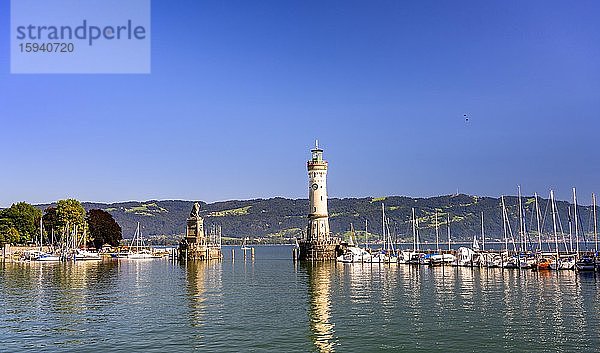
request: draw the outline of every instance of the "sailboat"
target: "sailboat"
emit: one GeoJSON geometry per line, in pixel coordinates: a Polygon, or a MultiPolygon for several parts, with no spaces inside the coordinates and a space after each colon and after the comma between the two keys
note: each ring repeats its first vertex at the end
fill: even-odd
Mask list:
{"type": "Polygon", "coordinates": [[[418,220],[416,217],[415,210],[416,209],[412,208],[412,217],[411,224],[412,222],[413,243],[413,247],[412,251],[405,251],[401,253],[402,258],[401,261],[405,263],[412,264],[420,264],[422,260],[421,259],[421,255],[419,250],[420,246],[419,231],[419,225],[418,220]]]}
{"type": "Polygon", "coordinates": [[[376,254],[371,257],[371,262],[376,263],[387,263],[391,261],[397,262],[397,258],[393,252],[393,246],[391,243],[391,238],[389,235],[389,230],[386,234],[387,222],[385,215],[385,207],[382,202],[382,233],[383,247],[376,254]]]}
{"type": "Polygon", "coordinates": [[[148,259],[160,258],[161,256],[154,255],[149,248],[145,246],[139,222],[138,221],[136,231],[132,239],[129,252],[124,255],[119,256],[121,257],[125,257],[129,259],[139,260],[148,259]]]}
{"type": "Polygon", "coordinates": [[[483,267],[500,267],[501,259],[501,255],[491,252],[485,252],[485,240],[484,217],[484,213],[482,210],[481,215],[481,241],[482,239],[481,247],[481,251],[479,254],[479,265],[483,267]]]}
{"type": "Polygon", "coordinates": [[[513,234],[504,197],[502,195],[501,201],[502,205],[503,221],[504,236],[505,244],[505,251],[506,251],[501,260],[501,267],[506,268],[520,268],[520,257],[518,253],[515,240],[513,234]],[[511,257],[508,247],[508,238],[509,234],[513,248],[513,254],[511,257]]]}
{"type": "Polygon", "coordinates": [[[43,226],[42,217],[40,217],[40,223],[39,246],[39,250],[30,251],[27,256],[31,260],[41,262],[56,262],[60,261],[60,257],[52,253],[47,253],[42,250],[43,242],[43,226]]]}
{"type": "Polygon", "coordinates": [[[568,256],[561,256],[559,249],[558,235],[557,230],[557,213],[553,189],[550,192],[550,199],[552,208],[553,226],[555,242],[555,257],[550,263],[549,267],[553,270],[569,270],[574,269],[575,265],[575,261],[574,257],[568,256]]]}
{"type": "Polygon", "coordinates": [[[387,242],[388,246],[386,250],[386,253],[388,257],[388,261],[392,263],[397,263],[398,261],[398,257],[396,253],[396,251],[394,247],[394,243],[392,239],[390,230],[389,225],[390,220],[384,216],[386,231],[387,229],[387,234],[388,240],[387,242]]]}
{"type": "Polygon", "coordinates": [[[251,248],[247,246],[247,242],[248,238],[246,237],[244,237],[243,242],[241,248],[241,250],[245,251],[246,250],[251,250],[251,248]]]}
{"type": "Polygon", "coordinates": [[[577,210],[577,206],[576,189],[573,187],[574,206],[575,226],[575,233],[577,253],[576,269],[579,271],[595,271],[596,265],[594,256],[587,254],[584,256],[580,256],[579,246],[578,227],[577,210]]]}
{"type": "Polygon", "coordinates": [[[522,200],[521,188],[519,184],[518,188],[519,206],[520,234],[520,241],[518,257],[518,262],[519,268],[524,269],[528,269],[532,268],[536,266],[536,259],[533,255],[527,248],[528,240],[528,236],[525,217],[525,211],[523,207],[522,200]]]}
{"type": "Polygon", "coordinates": [[[85,229],[84,228],[83,241],[83,248],[76,248],[74,254],[73,254],[75,262],[76,261],[97,261],[101,260],[100,254],[96,252],[89,251],[87,248],[87,234],[85,229]]]}
{"type": "Polygon", "coordinates": [[[355,234],[353,224],[351,224],[351,228],[350,239],[348,243],[348,246],[345,251],[341,256],[337,257],[337,262],[350,263],[354,263],[371,262],[372,255],[366,250],[359,247],[359,246],[354,244],[353,234],[355,234]]]}

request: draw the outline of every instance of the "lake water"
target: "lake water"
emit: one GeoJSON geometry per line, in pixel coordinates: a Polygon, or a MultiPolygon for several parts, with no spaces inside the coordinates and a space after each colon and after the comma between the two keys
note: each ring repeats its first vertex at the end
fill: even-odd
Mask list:
{"type": "Polygon", "coordinates": [[[180,264],[164,260],[137,261],[127,260],[109,260],[93,263],[0,263],[0,352],[239,352],[535,352],[598,352],[600,348],[600,280],[593,274],[569,272],[539,272],[493,269],[411,267],[403,265],[294,264],[291,260],[291,248],[286,246],[256,247],[256,261],[244,260],[238,247],[233,263],[230,248],[224,248],[225,259],[221,262],[180,264]]]}

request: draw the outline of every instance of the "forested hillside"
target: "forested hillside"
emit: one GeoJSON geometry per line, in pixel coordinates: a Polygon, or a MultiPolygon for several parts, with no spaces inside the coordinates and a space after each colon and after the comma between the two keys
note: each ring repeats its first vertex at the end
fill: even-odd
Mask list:
{"type": "MultiPolygon", "coordinates": [[[[473,235],[481,233],[481,213],[484,212],[484,228],[488,239],[501,238],[503,234],[501,200],[497,198],[462,195],[449,195],[427,198],[392,197],[329,199],[329,208],[331,231],[337,235],[349,231],[351,222],[357,230],[363,230],[367,219],[369,233],[381,234],[382,224],[381,205],[385,203],[386,213],[390,220],[390,232],[399,239],[412,239],[411,212],[414,207],[419,226],[421,239],[431,241],[435,240],[435,214],[437,209],[441,235],[445,238],[447,219],[449,213],[453,240],[470,240],[473,235]]],[[[271,198],[273,199],[235,200],[208,204],[200,202],[206,226],[221,225],[224,237],[240,238],[245,237],[270,237],[274,241],[302,235],[307,222],[308,200],[302,199],[271,198]]],[[[186,219],[193,205],[193,201],[162,201],[130,202],[108,204],[92,203],[82,203],[86,209],[102,209],[110,213],[123,228],[123,238],[132,237],[137,221],[141,224],[144,234],[148,236],[176,236],[184,233],[186,219]]],[[[526,228],[536,231],[537,223],[535,216],[535,201],[533,197],[523,197],[526,228]]],[[[505,197],[511,228],[516,237],[518,230],[518,197],[505,197]]],[[[548,234],[552,232],[552,217],[548,200],[539,198],[542,229],[548,234]]],[[[580,228],[589,234],[593,230],[591,207],[579,206],[580,228]]],[[[560,225],[568,234],[569,224],[568,202],[557,202],[560,225]]],[[[43,209],[49,205],[39,205],[43,209]]]]}

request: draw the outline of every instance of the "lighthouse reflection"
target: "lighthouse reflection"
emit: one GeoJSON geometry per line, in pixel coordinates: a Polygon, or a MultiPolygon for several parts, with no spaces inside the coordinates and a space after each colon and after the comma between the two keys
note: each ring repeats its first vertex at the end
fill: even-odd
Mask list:
{"type": "Polygon", "coordinates": [[[314,345],[318,352],[335,352],[335,336],[334,325],[331,320],[331,279],[335,265],[331,263],[311,263],[305,265],[309,281],[309,302],[310,306],[309,315],[309,319],[311,331],[311,337],[314,345]]]}

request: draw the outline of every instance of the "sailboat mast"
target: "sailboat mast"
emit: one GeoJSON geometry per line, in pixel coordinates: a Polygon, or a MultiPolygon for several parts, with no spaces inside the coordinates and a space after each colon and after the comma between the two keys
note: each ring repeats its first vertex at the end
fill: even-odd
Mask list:
{"type": "Polygon", "coordinates": [[[541,233],[540,216],[540,212],[538,199],[538,195],[539,194],[535,193],[535,198],[536,218],[537,223],[538,241],[538,251],[541,252],[542,250],[542,238],[541,233]]]}
{"type": "Polygon", "coordinates": [[[579,255],[579,251],[580,251],[579,247],[578,228],[578,223],[577,206],[577,202],[576,189],[574,186],[573,190],[574,206],[575,230],[575,235],[576,249],[576,253],[578,257],[579,255]]]}
{"type": "Polygon", "coordinates": [[[505,249],[507,252],[508,254],[508,236],[506,222],[507,222],[505,201],[503,195],[501,198],[502,211],[503,225],[504,236],[505,244],[505,249]]]}
{"type": "MultiPolygon", "coordinates": [[[[572,218],[571,207],[569,204],[568,209],[568,216],[569,234],[569,250],[571,253],[573,249],[572,230],[572,218]]],[[[566,247],[566,242],[565,244],[565,249],[566,247]]]]}
{"type": "Polygon", "coordinates": [[[482,210],[481,215],[481,229],[482,247],[482,251],[485,251],[485,240],[484,223],[484,213],[482,210]]]}
{"type": "Polygon", "coordinates": [[[596,198],[595,193],[592,193],[593,210],[594,224],[594,233],[595,251],[595,255],[597,255],[598,251],[598,241],[597,226],[597,222],[596,203],[596,198]]]}
{"type": "Polygon", "coordinates": [[[393,241],[391,236],[391,232],[389,226],[390,221],[389,218],[386,218],[386,225],[388,241],[388,251],[391,253],[395,252],[394,251],[393,241]]]}
{"type": "Polygon", "coordinates": [[[439,238],[439,232],[438,215],[437,210],[436,208],[435,217],[435,222],[436,240],[436,247],[438,254],[440,253],[439,238]]]}
{"type": "Polygon", "coordinates": [[[40,232],[39,243],[40,251],[42,251],[42,246],[43,232],[43,228],[42,217],[40,217],[40,232]]]}
{"type": "Polygon", "coordinates": [[[447,229],[448,247],[448,251],[451,251],[451,238],[450,221],[450,216],[448,212],[447,217],[447,229]]]}
{"type": "Polygon", "coordinates": [[[418,219],[418,217],[416,220],[416,248],[418,252],[420,248],[419,225],[418,219]]]}
{"type": "Polygon", "coordinates": [[[415,210],[416,209],[412,208],[412,220],[413,238],[413,252],[416,252],[416,225],[415,214],[415,210]]]}
{"type": "Polygon", "coordinates": [[[521,188],[519,184],[518,186],[519,208],[519,239],[519,252],[521,252],[525,251],[524,241],[525,237],[524,230],[524,223],[523,214],[522,199],[521,188]]]}
{"type": "Polygon", "coordinates": [[[384,203],[382,203],[382,226],[383,242],[383,249],[387,248],[386,247],[386,234],[385,230],[386,226],[385,214],[385,210],[384,203]]]}
{"type": "Polygon", "coordinates": [[[556,254],[557,258],[556,259],[557,267],[558,269],[559,255],[559,246],[557,229],[556,222],[556,208],[554,200],[554,193],[551,189],[550,194],[550,195],[552,207],[553,227],[555,240],[556,254]]]}
{"type": "Polygon", "coordinates": [[[365,240],[366,248],[369,249],[368,232],[368,219],[365,219],[365,240]]]}

